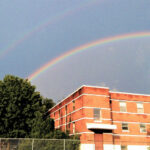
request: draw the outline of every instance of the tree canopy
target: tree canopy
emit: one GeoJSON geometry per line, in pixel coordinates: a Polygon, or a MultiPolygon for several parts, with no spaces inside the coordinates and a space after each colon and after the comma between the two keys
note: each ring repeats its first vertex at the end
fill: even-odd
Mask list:
{"type": "MultiPolygon", "coordinates": [[[[48,111],[53,105],[54,107],[54,103],[52,99],[44,98],[40,95],[40,93],[36,91],[36,87],[32,85],[31,84],[27,79],[23,79],[12,75],[6,75],[3,80],[0,80],[0,138],[34,138],[38,139],[41,138],[70,139],[79,139],[79,137],[78,136],[74,136],[70,137],[69,132],[65,133],[59,130],[55,130],[54,127],[54,123],[53,119],[51,119],[48,113],[48,111]]],[[[51,149],[60,149],[60,141],[52,141],[51,145],[49,141],[44,144],[45,145],[44,149],[46,150],[51,149]]],[[[18,145],[19,150],[28,150],[31,145],[31,141],[29,140],[23,141],[22,143],[18,143],[16,139],[16,145],[18,145]]],[[[73,141],[75,142],[70,142],[66,143],[66,147],[68,147],[68,149],[73,148],[74,150],[78,149],[79,143],[79,141],[73,141]]],[[[3,139],[4,143],[8,143],[6,144],[8,148],[15,143],[12,141],[3,139]]],[[[38,141],[37,139],[38,143],[35,144],[38,150],[43,144],[43,141],[38,141]]]]}
{"type": "Polygon", "coordinates": [[[35,86],[31,85],[31,84],[27,79],[23,79],[15,76],[10,75],[6,75],[2,81],[0,81],[0,136],[3,137],[16,137],[14,138],[20,137],[18,138],[25,137],[30,137],[35,134],[34,132],[35,124],[39,122],[41,123],[39,127],[42,128],[49,128],[49,131],[54,129],[53,120],[48,117],[47,117],[46,121],[44,121],[44,117],[45,113],[48,109],[48,107],[52,107],[54,105],[53,101],[48,99],[44,99],[40,94],[39,92],[35,91],[35,86]],[[42,118],[44,122],[41,122],[42,118]]]}

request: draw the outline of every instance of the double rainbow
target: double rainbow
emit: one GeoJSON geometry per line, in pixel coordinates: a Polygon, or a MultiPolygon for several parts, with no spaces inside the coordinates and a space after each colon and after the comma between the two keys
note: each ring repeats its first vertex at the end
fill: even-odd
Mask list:
{"type": "MultiPolygon", "coordinates": [[[[50,19],[44,23],[40,23],[40,25],[35,26],[35,27],[23,35],[22,38],[19,39],[14,41],[12,44],[8,45],[9,46],[5,49],[0,50],[0,59],[7,55],[10,52],[14,50],[15,50],[15,48],[29,38],[36,33],[37,33],[48,27],[48,26],[59,22],[68,16],[70,16],[75,13],[85,8],[96,4],[100,2],[97,0],[87,0],[86,2],[82,2],[80,5],[80,6],[73,8],[69,8],[58,14],[54,16],[50,19]]],[[[101,1],[102,3],[102,0],[101,1]]]]}

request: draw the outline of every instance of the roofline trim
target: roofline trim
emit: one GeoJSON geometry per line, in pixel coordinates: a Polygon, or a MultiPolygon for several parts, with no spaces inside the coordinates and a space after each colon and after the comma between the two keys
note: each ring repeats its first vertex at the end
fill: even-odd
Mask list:
{"type": "Polygon", "coordinates": [[[73,92],[67,96],[59,102],[54,106],[48,110],[48,112],[61,103],[66,99],[68,98],[75,93],[81,89],[81,88],[86,87],[96,88],[109,89],[108,87],[103,87],[97,86],[83,85],[78,88],[73,92]]]}
{"type": "Polygon", "coordinates": [[[145,96],[150,96],[150,94],[146,94],[134,93],[123,92],[111,91],[110,92],[110,93],[114,93],[118,94],[116,93],[121,94],[127,94],[132,95],[145,96]]]}

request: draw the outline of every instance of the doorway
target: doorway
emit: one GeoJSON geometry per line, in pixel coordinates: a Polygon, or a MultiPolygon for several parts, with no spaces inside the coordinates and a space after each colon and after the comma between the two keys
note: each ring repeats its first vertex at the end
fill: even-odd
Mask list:
{"type": "Polygon", "coordinates": [[[103,134],[101,133],[95,133],[94,135],[95,149],[96,150],[103,150],[103,134]]]}

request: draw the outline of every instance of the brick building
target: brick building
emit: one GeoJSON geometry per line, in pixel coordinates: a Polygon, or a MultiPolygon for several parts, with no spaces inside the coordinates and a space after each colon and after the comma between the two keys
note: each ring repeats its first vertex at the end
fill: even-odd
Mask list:
{"type": "Polygon", "coordinates": [[[81,150],[139,150],[148,150],[150,143],[150,95],[135,94],[119,92],[115,92],[109,91],[109,88],[88,86],[82,86],[69,96],[57,104],[49,110],[51,119],[52,117],[55,121],[55,128],[58,128],[64,131],[70,130],[70,134],[80,134],[81,150]]]}

